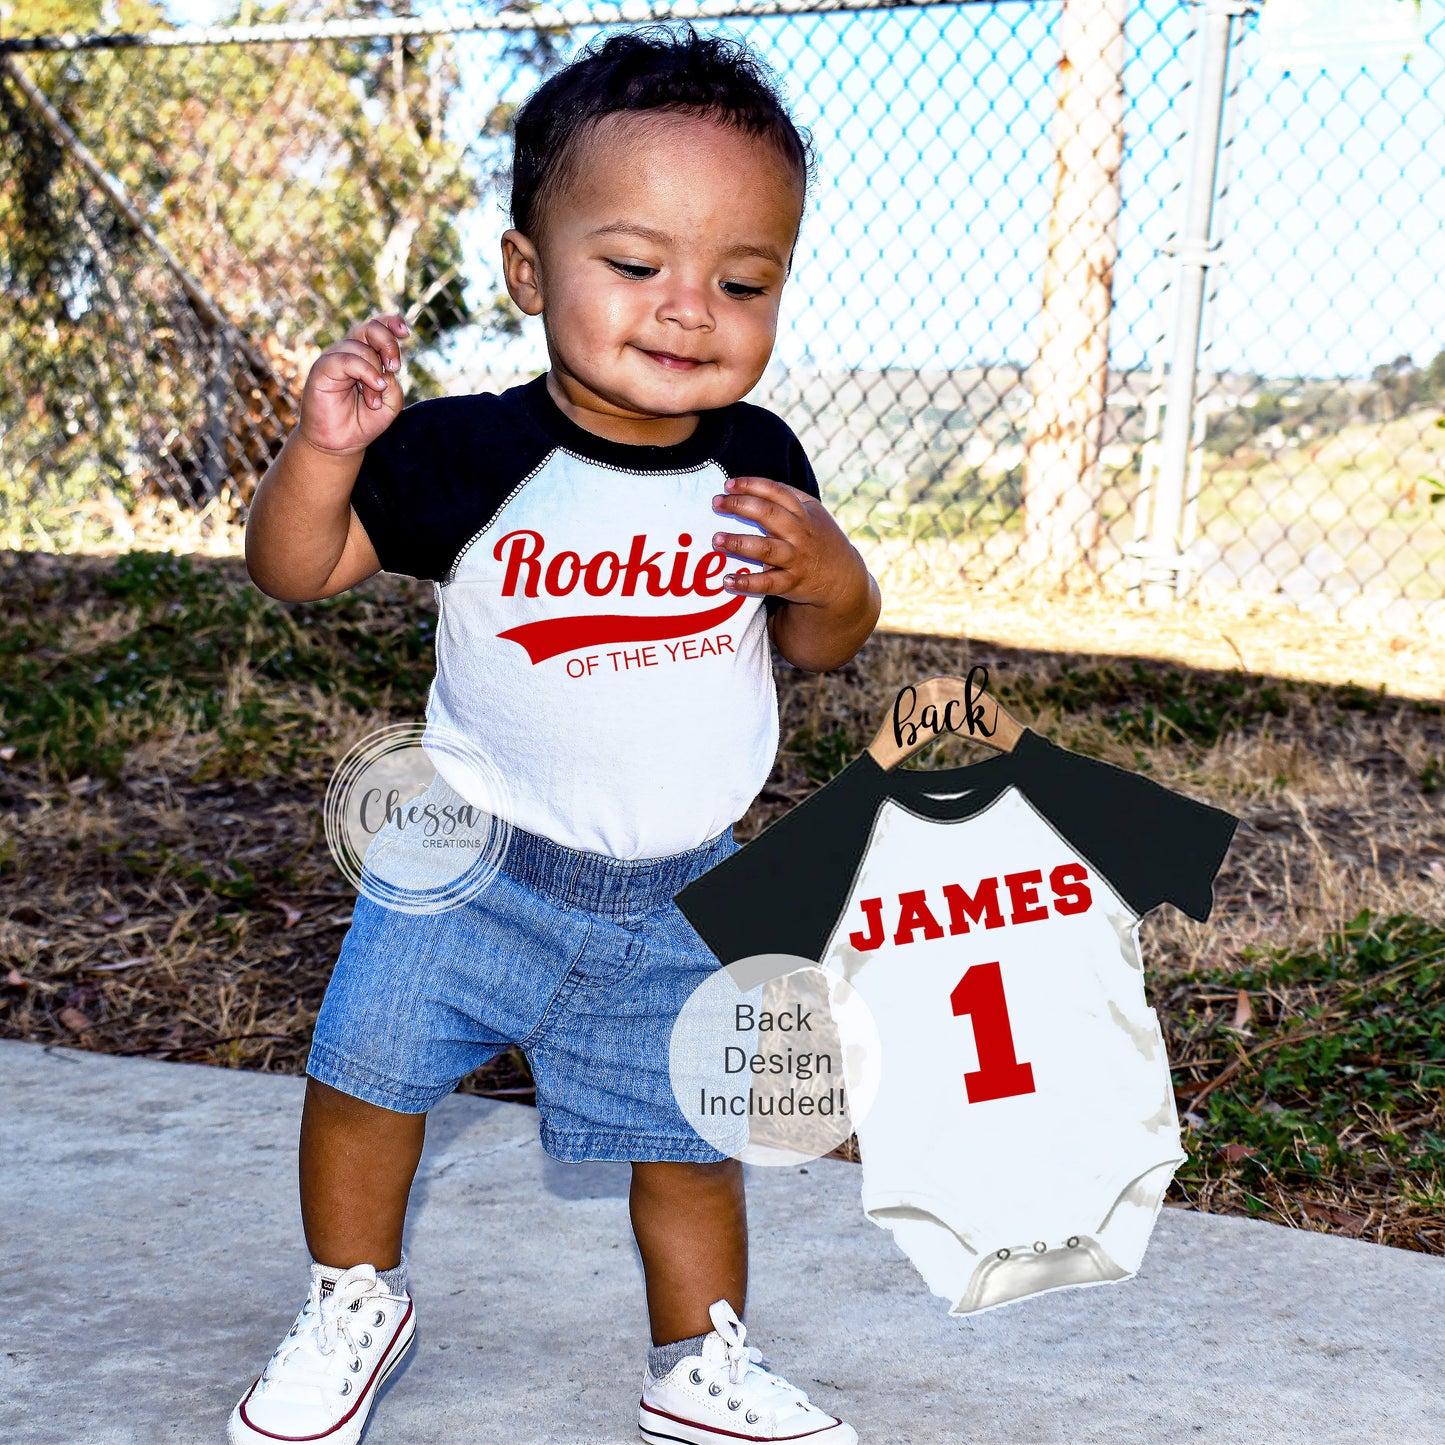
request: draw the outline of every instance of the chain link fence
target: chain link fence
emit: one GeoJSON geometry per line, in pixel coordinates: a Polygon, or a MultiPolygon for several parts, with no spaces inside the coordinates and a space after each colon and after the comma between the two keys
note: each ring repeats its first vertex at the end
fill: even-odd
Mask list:
{"type": "Polygon", "coordinates": [[[185,18],[144,3],[14,0],[0,9],[0,270],[8,315],[0,339],[0,498],[8,545],[53,545],[57,518],[161,495],[237,515],[286,435],[312,358],[366,313],[400,308],[414,325],[407,398],[504,387],[544,366],[537,323],[516,313],[501,288],[497,261],[512,110],[540,79],[613,24],[676,18],[747,40],[771,65],[821,161],[785,299],[775,360],[752,398],[785,414],[812,455],[828,502],[890,590],[1054,581],[1100,588],[1281,594],[1304,609],[1402,624],[1445,614],[1444,447],[1445,341],[1436,258],[1445,253],[1445,10],[1425,0],[1427,47],[1405,65],[1283,74],[1260,56],[1255,8],[1238,0],[997,0],[921,6],[758,0],[554,9],[325,2],[274,9],[243,0],[185,18]],[[1191,286],[1203,302],[1196,383],[1188,339],[1191,286]],[[1217,166],[1207,143],[1213,92],[1217,166]]]}

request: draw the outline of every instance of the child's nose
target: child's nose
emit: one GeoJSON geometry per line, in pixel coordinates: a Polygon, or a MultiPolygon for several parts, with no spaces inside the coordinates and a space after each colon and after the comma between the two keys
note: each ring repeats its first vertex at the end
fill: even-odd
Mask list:
{"type": "Polygon", "coordinates": [[[658,311],[660,321],[673,321],[690,328],[710,326],[712,321],[708,288],[705,282],[675,274],[658,311]]]}

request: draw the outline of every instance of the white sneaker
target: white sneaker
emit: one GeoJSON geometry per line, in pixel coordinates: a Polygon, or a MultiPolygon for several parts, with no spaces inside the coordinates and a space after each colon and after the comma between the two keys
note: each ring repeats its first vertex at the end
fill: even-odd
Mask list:
{"type": "Polygon", "coordinates": [[[391,1295],[371,1265],[364,1264],[343,1271],[312,1265],[310,1294],[295,1323],[255,1383],[233,1410],[228,1427],[230,1445],[275,1445],[279,1442],[310,1441],[333,1445],[356,1445],[379,1389],[404,1356],[415,1335],[414,1308],[409,1294],[391,1295]]]}
{"type": "Polygon", "coordinates": [[[729,1304],[721,1299],[708,1310],[715,1329],[704,1338],[700,1355],[684,1357],[660,1381],[645,1370],[639,1421],[641,1439],[657,1445],[738,1445],[742,1442],[806,1441],[810,1445],[858,1445],[856,1430],[810,1403],[807,1394],[766,1368],[767,1363],[759,1349],[745,1345],[746,1331],[729,1304]]]}

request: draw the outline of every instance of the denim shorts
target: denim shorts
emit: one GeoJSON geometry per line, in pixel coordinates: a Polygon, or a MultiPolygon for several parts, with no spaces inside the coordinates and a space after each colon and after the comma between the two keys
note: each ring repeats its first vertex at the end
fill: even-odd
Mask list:
{"type": "Polygon", "coordinates": [[[659,858],[627,860],[572,849],[513,827],[497,874],[473,898],[445,912],[418,914],[386,909],[361,893],[322,1004],[307,1065],[308,1075],[343,1092],[396,1112],[423,1113],[452,1091],[463,1077],[512,1045],[525,1051],[535,1080],[541,1144],[560,1160],[717,1161],[726,1158],[698,1135],[676,1105],[668,1068],[673,1021],[692,992],[721,966],[673,902],[674,893],[739,849],[729,828],[693,850],[659,858]]]}

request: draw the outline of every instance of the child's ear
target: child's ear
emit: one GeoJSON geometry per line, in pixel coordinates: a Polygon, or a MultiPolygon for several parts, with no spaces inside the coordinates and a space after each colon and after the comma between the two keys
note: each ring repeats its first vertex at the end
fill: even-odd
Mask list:
{"type": "Polygon", "coordinates": [[[501,238],[502,260],[505,284],[512,300],[525,315],[540,315],[543,310],[539,254],[533,242],[517,229],[508,229],[501,238]]]}

